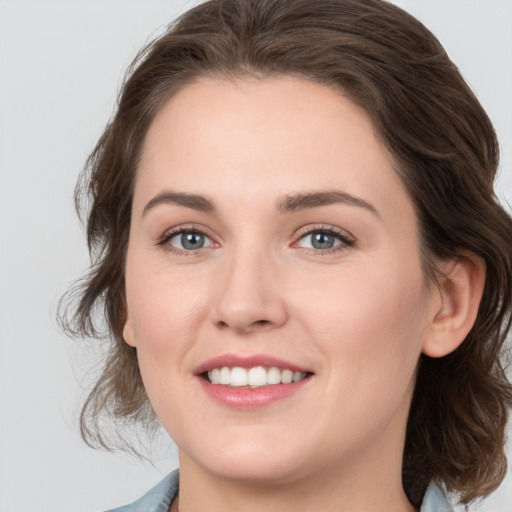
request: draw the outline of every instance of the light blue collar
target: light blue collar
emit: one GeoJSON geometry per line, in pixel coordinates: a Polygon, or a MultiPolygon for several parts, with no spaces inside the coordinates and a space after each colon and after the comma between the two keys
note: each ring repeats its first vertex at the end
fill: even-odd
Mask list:
{"type": "Polygon", "coordinates": [[[131,504],[110,510],[105,512],[168,512],[171,504],[178,492],[179,480],[179,470],[175,470],[168,475],[147,493],[139,499],[131,504]]]}
{"type": "Polygon", "coordinates": [[[428,487],[424,498],[420,512],[453,512],[453,509],[450,505],[444,493],[441,488],[432,482],[428,487]]]}

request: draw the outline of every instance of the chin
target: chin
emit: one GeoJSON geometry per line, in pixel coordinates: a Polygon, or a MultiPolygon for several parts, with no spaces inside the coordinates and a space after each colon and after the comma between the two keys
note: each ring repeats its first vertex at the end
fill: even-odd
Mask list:
{"type": "Polygon", "coordinates": [[[295,447],[287,443],[283,443],[282,434],[278,439],[268,443],[264,442],[261,438],[230,440],[225,442],[209,443],[196,453],[187,454],[180,451],[180,465],[183,465],[183,459],[191,459],[209,473],[218,477],[233,481],[258,483],[262,485],[290,481],[300,478],[301,474],[305,472],[308,465],[304,456],[307,450],[301,449],[301,443],[296,443],[295,447]],[[220,451],[217,446],[224,446],[227,448],[220,451]],[[254,443],[254,439],[259,441],[254,443]]]}

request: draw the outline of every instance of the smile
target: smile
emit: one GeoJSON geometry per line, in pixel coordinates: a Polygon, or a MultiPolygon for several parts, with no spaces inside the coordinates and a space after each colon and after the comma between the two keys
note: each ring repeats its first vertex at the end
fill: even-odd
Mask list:
{"type": "Polygon", "coordinates": [[[271,386],[283,384],[290,384],[293,382],[298,382],[306,378],[308,374],[306,372],[294,371],[290,369],[283,369],[276,367],[266,368],[262,366],[256,366],[251,368],[231,367],[224,366],[219,368],[214,368],[203,375],[211,384],[218,385],[222,385],[237,388],[244,387],[255,388],[271,386]]]}
{"type": "Polygon", "coordinates": [[[193,371],[204,392],[216,402],[228,407],[240,410],[251,410],[263,408],[274,402],[289,398],[297,394],[312,381],[315,375],[310,368],[299,366],[294,363],[265,354],[246,355],[234,354],[224,354],[205,361],[193,371]]]}

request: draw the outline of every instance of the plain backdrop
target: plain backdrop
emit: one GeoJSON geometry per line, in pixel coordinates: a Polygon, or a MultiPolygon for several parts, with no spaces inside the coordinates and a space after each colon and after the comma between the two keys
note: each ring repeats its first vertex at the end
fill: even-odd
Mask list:
{"type": "MultiPolygon", "coordinates": [[[[197,2],[190,0],[88,0],[59,1],[0,0],[0,325],[0,512],[95,512],[134,500],[177,464],[175,447],[162,448],[153,466],[127,456],[94,451],[82,444],[76,427],[80,400],[84,398],[97,356],[80,342],[68,340],[58,330],[54,319],[58,299],[67,286],[84,272],[88,261],[82,232],[73,210],[72,194],[75,181],[86,157],[111,114],[122,74],[141,45],[162,31],[170,20],[197,2]]],[[[494,121],[503,148],[498,194],[503,201],[512,200],[512,0],[395,0],[420,19],[439,37],[494,121]]],[[[512,512],[512,478],[509,474],[501,489],[478,507],[474,505],[469,509],[491,512],[512,512]]]]}

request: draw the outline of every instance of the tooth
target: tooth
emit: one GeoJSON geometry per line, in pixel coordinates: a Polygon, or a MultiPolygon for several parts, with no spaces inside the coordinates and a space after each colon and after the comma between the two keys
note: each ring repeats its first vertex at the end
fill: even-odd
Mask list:
{"type": "Polygon", "coordinates": [[[219,381],[220,373],[218,369],[214,369],[210,372],[208,372],[210,380],[213,384],[219,384],[219,381]]]}
{"type": "Polygon", "coordinates": [[[297,371],[298,372],[294,372],[293,377],[293,382],[297,382],[301,380],[305,377],[305,374],[297,371]]]}
{"type": "Polygon", "coordinates": [[[265,386],[267,383],[267,374],[266,369],[260,366],[258,367],[254,367],[249,370],[248,375],[248,384],[251,386],[265,386]]]}
{"type": "Polygon", "coordinates": [[[231,386],[239,387],[248,385],[248,373],[246,369],[239,367],[235,367],[231,369],[231,383],[230,381],[231,386]]]}
{"type": "Polygon", "coordinates": [[[306,377],[306,373],[287,369],[281,370],[280,368],[274,367],[267,369],[261,366],[257,366],[247,370],[245,368],[237,367],[231,368],[227,367],[217,368],[208,371],[208,379],[212,384],[229,385],[236,387],[242,387],[246,386],[257,387],[261,387],[269,385],[286,384],[300,381],[306,377]]]}
{"type": "Polygon", "coordinates": [[[227,367],[222,367],[220,370],[220,375],[219,384],[225,385],[229,385],[231,382],[231,370],[227,367]]]}
{"type": "Polygon", "coordinates": [[[267,372],[267,384],[270,385],[280,384],[281,382],[281,371],[276,367],[271,367],[267,372]]]}
{"type": "Polygon", "coordinates": [[[293,380],[293,371],[286,369],[287,370],[282,370],[281,375],[281,382],[284,384],[288,384],[292,382],[293,380]]]}

